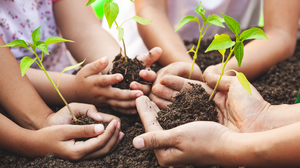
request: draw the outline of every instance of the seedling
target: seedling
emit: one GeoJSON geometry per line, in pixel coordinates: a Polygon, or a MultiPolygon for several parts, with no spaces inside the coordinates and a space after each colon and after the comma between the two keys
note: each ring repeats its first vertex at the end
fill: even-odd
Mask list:
{"type": "Polygon", "coordinates": [[[300,103],[300,90],[299,90],[296,101],[294,102],[296,103],[300,103]]]}
{"type": "Polygon", "coordinates": [[[257,39],[268,39],[268,38],[262,29],[258,28],[251,28],[240,33],[241,32],[240,28],[240,24],[234,19],[224,14],[222,14],[224,18],[226,24],[234,34],[236,39],[236,41],[232,41],[229,35],[226,34],[216,35],[215,38],[206,50],[205,53],[210,51],[217,50],[221,53],[222,57],[223,57],[221,65],[221,73],[218,81],[209,99],[210,100],[212,100],[216,92],[218,86],[224,73],[231,71],[235,72],[237,77],[237,78],[241,84],[249,94],[252,94],[249,81],[247,79],[243,73],[235,71],[236,70],[229,70],[225,72],[224,71],[226,65],[234,52],[234,55],[237,60],[239,68],[240,68],[244,54],[244,40],[257,39]],[[229,49],[229,54],[226,60],[225,59],[225,53],[226,49],[229,49]]]}
{"type": "MultiPolygon", "coordinates": [[[[125,60],[125,63],[127,63],[127,59],[126,50],[124,39],[124,29],[122,28],[123,24],[130,20],[134,20],[139,23],[143,25],[146,25],[152,22],[151,20],[146,20],[138,16],[134,16],[131,18],[126,20],[121,24],[119,25],[116,21],[119,11],[119,7],[117,3],[113,2],[110,1],[112,0],[107,0],[104,4],[104,15],[106,18],[110,29],[112,26],[114,22],[118,31],[118,40],[120,41],[122,40],[124,51],[124,55],[126,56],[123,56],[125,60]]],[[[86,5],[92,4],[95,0],[89,0],[87,4],[86,5]]],[[[130,1],[134,3],[133,0],[130,0],[130,1]]]]}
{"type": "MultiPolygon", "coordinates": [[[[73,41],[64,39],[60,37],[50,37],[44,41],[39,40],[41,35],[40,28],[42,27],[39,27],[33,31],[32,36],[32,43],[19,39],[13,41],[1,47],[22,47],[27,49],[35,55],[35,57],[33,60],[31,57],[27,56],[23,57],[20,63],[21,75],[24,76],[29,67],[35,62],[46,75],[65,104],[70,112],[72,116],[74,121],[77,121],[77,119],[66,101],[63,96],[60,92],[58,88],[59,84],[59,78],[58,80],[58,84],[56,85],[50,77],[47,72],[43,65],[42,60],[43,62],[43,55],[44,53],[48,55],[49,55],[48,49],[48,45],[55,43],[62,42],[75,42],[73,41]],[[37,48],[41,50],[42,51],[41,55],[40,59],[37,53],[37,48]]],[[[60,79],[61,74],[65,72],[66,71],[73,69],[81,65],[84,61],[75,65],[66,67],[60,74],[59,77],[60,79]]]]}
{"type": "Polygon", "coordinates": [[[197,46],[195,51],[194,48],[194,44],[193,47],[187,52],[190,53],[190,52],[194,54],[193,57],[193,61],[191,70],[189,76],[189,80],[191,77],[194,66],[196,58],[197,60],[197,55],[200,45],[202,37],[204,36],[209,26],[213,24],[214,25],[224,28],[226,27],[223,25],[224,19],[217,15],[213,14],[214,15],[207,15],[209,16],[205,17],[205,11],[203,8],[201,1],[200,0],[200,4],[196,7],[195,12],[200,15],[203,21],[202,27],[199,21],[198,17],[191,16],[187,16],[182,19],[178,25],[175,31],[175,32],[179,30],[182,26],[192,21],[196,21],[198,23],[200,35],[199,36],[197,46]]]}

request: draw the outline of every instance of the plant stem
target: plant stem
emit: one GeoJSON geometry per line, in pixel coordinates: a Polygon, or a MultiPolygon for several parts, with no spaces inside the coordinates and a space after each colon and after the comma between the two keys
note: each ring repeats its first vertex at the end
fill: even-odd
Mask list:
{"type": "Polygon", "coordinates": [[[72,110],[67,102],[61,93],[58,88],[48,74],[41,61],[37,55],[36,56],[39,62],[40,66],[40,67],[44,72],[49,80],[50,80],[51,84],[52,84],[59,95],[67,107],[72,116],[74,121],[76,122],[78,120],[75,116],[72,110]]]}
{"type": "Polygon", "coordinates": [[[124,51],[125,59],[125,63],[127,63],[127,56],[126,51],[124,38],[122,38],[122,40],[124,51]]]}
{"type": "Polygon", "coordinates": [[[231,47],[230,52],[225,62],[222,67],[221,73],[216,85],[215,86],[213,91],[209,98],[209,101],[211,101],[214,97],[216,93],[217,88],[219,84],[224,73],[225,67],[231,56],[234,50],[234,48],[233,50],[231,47]]]}

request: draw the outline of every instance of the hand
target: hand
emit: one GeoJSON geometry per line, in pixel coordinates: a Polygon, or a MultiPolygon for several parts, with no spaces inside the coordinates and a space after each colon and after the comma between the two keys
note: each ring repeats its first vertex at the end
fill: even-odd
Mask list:
{"type": "Polygon", "coordinates": [[[108,64],[108,60],[106,57],[86,65],[77,73],[74,79],[72,88],[72,92],[74,92],[73,100],[86,103],[91,103],[99,107],[106,106],[110,106],[116,111],[126,114],[136,114],[135,103],[135,99],[143,94],[143,92],[139,90],[123,90],[118,88],[112,87],[112,85],[119,82],[123,80],[123,76],[121,74],[103,75],[100,73],[108,64]]]}
{"type": "Polygon", "coordinates": [[[32,131],[32,135],[28,136],[32,138],[32,142],[29,146],[30,150],[20,151],[23,155],[33,157],[38,157],[45,156],[49,153],[51,153],[55,156],[63,159],[72,160],[76,161],[82,159],[88,159],[100,157],[109,153],[115,149],[124,135],[120,130],[120,122],[113,120],[108,125],[105,130],[103,124],[91,125],[86,125],[82,126],[76,125],[58,125],[46,127],[37,131],[32,131]],[[91,138],[85,141],[75,141],[74,138],[91,138]]]}
{"type": "MultiPolygon", "coordinates": [[[[86,104],[78,103],[70,103],[69,105],[72,110],[74,113],[75,117],[79,117],[83,115],[86,115],[91,118],[100,123],[108,123],[112,121],[113,120],[120,122],[120,120],[118,117],[111,115],[103,113],[98,112],[95,106],[86,104]]],[[[71,124],[73,119],[67,107],[65,106],[57,112],[55,113],[53,113],[47,117],[45,124],[47,126],[56,125],[71,124]]]]}
{"type": "Polygon", "coordinates": [[[152,91],[149,96],[151,100],[155,102],[161,109],[166,109],[166,105],[170,104],[172,100],[172,99],[175,95],[177,93],[186,87],[189,88],[189,86],[188,82],[195,83],[199,83],[202,79],[202,73],[200,69],[196,64],[194,68],[192,75],[191,80],[187,79],[189,75],[191,67],[191,63],[177,62],[169,65],[165,67],[158,71],[157,75],[157,79],[156,79],[152,88],[152,91]]]}
{"type": "Polygon", "coordinates": [[[134,146],[139,149],[154,149],[157,158],[160,165],[165,167],[170,166],[175,166],[181,167],[193,164],[197,166],[206,166],[216,164],[212,161],[215,161],[211,154],[219,149],[220,145],[224,144],[226,139],[231,132],[225,127],[217,123],[213,122],[207,122],[205,121],[188,123],[169,130],[162,130],[156,118],[156,112],[158,111],[158,107],[145,96],[141,96],[141,97],[137,99],[137,108],[143,124],[147,133],[141,135],[134,138],[133,143],[134,146]],[[201,141],[201,143],[195,142],[197,141],[201,141]]]}
{"type": "Polygon", "coordinates": [[[270,107],[271,107],[270,103],[266,102],[255,88],[250,84],[252,92],[251,96],[242,86],[239,82],[236,77],[225,76],[221,79],[228,82],[222,84],[227,86],[221,86],[221,88],[227,88],[229,84],[229,92],[221,92],[217,93],[214,99],[219,111],[219,121],[228,128],[237,132],[256,132],[260,131],[269,130],[274,127],[270,121],[274,117],[270,113],[270,107]]]}
{"type": "MultiPolygon", "coordinates": [[[[156,47],[152,49],[148,52],[149,53],[137,57],[137,59],[143,62],[144,66],[146,66],[146,69],[139,72],[140,77],[144,79],[150,83],[152,83],[155,81],[156,77],[156,73],[150,69],[150,66],[155,62],[158,60],[162,53],[162,52],[161,48],[157,47],[156,47]]],[[[147,95],[150,93],[151,87],[148,85],[143,85],[137,82],[133,82],[130,84],[130,88],[134,90],[140,90],[145,94],[143,95],[147,95]]]]}

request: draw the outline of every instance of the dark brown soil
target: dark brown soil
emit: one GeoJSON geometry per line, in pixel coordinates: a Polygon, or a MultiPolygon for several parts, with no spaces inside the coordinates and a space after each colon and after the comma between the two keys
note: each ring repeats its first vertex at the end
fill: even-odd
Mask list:
{"type": "MultiPolygon", "coordinates": [[[[117,149],[111,154],[101,158],[76,162],[72,162],[56,158],[50,155],[44,158],[28,159],[0,149],[0,167],[29,167],[33,168],[46,167],[100,167],[108,168],[115,167],[126,167],[130,168],[143,167],[160,167],[158,164],[154,154],[152,151],[144,150],[143,151],[135,149],[132,144],[132,139],[136,136],[143,133],[144,131],[143,127],[139,118],[137,115],[132,116],[122,115],[113,111],[111,108],[101,108],[100,111],[116,115],[121,118],[121,129],[125,134],[124,138],[117,149]]],[[[294,104],[300,85],[300,40],[298,40],[297,47],[294,56],[272,68],[268,73],[254,81],[252,83],[258,90],[265,100],[275,105],[282,104],[294,104]]],[[[199,53],[197,63],[203,72],[207,66],[219,63],[221,58],[218,52],[211,52],[207,54],[199,53]]],[[[202,53],[207,46],[208,42],[201,42],[201,51],[202,53]]],[[[192,43],[186,42],[186,45],[191,47],[192,43]]],[[[159,69],[159,65],[154,67],[159,69]]]]}
{"type": "Polygon", "coordinates": [[[125,57],[122,56],[122,54],[120,54],[116,56],[113,62],[113,67],[110,73],[113,74],[118,73],[122,74],[124,78],[122,81],[115,84],[112,86],[122,89],[130,89],[130,83],[133,81],[140,82],[138,83],[145,84],[151,84],[144,79],[139,76],[139,72],[144,69],[145,69],[145,67],[141,61],[140,61],[136,58],[132,59],[128,57],[127,58],[127,62],[125,62],[125,57]]]}

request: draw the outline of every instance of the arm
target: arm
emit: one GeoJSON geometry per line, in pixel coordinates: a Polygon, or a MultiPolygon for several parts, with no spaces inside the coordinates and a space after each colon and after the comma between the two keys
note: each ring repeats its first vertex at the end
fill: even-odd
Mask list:
{"type": "Polygon", "coordinates": [[[99,20],[96,16],[91,6],[85,6],[86,1],[61,0],[54,3],[53,6],[54,13],[57,25],[62,34],[64,38],[75,41],[74,43],[66,43],[67,47],[70,51],[73,57],[79,62],[80,62],[86,59],[85,64],[90,63],[99,59],[107,55],[109,59],[109,66],[101,73],[105,74],[112,65],[113,58],[120,52],[120,47],[116,41],[102,28],[99,20]]]}
{"type": "Polygon", "coordinates": [[[140,34],[144,41],[144,42],[148,48],[152,48],[156,46],[161,47],[163,51],[162,55],[158,61],[161,65],[165,66],[173,62],[181,61],[186,62],[192,62],[192,59],[188,53],[186,48],[180,36],[176,33],[169,20],[167,13],[167,0],[140,0],[135,2],[136,10],[136,14],[141,17],[145,19],[152,20],[152,23],[146,26],[138,25],[138,29],[140,34]]]}
{"type": "MultiPolygon", "coordinates": [[[[246,45],[244,49],[244,56],[241,68],[237,68],[239,67],[235,58],[231,59],[226,66],[225,70],[233,69],[244,73],[249,80],[253,80],[261,75],[265,73],[273,66],[280,62],[285,60],[293,55],[296,43],[297,38],[298,24],[299,4],[299,0],[293,0],[288,3],[278,0],[264,0],[264,30],[269,39],[270,40],[254,40],[246,45]]],[[[204,76],[211,76],[208,71],[212,72],[212,68],[215,73],[219,73],[221,64],[215,65],[217,66],[210,67],[210,70],[205,70],[204,76]]],[[[235,72],[230,72],[229,75],[235,75],[235,72]]],[[[207,81],[211,87],[215,84],[210,84],[210,80],[207,81]]]]}

